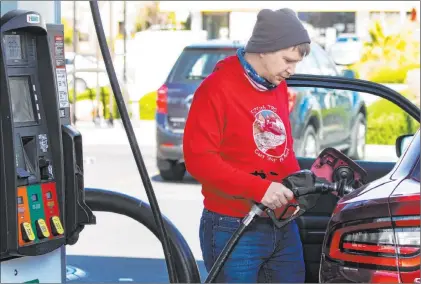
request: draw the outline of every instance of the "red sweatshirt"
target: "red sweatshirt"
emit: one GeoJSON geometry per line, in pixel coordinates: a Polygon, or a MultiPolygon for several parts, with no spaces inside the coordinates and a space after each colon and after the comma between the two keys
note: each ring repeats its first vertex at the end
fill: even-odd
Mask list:
{"type": "Polygon", "coordinates": [[[204,197],[204,207],[209,210],[221,214],[237,217],[243,217],[249,212],[254,202],[260,202],[272,180],[279,182],[286,176],[298,170],[299,166],[293,150],[293,142],[289,119],[287,86],[285,81],[273,90],[260,91],[254,87],[246,76],[243,67],[236,56],[231,56],[220,62],[214,72],[205,79],[195,93],[185,126],[183,148],[186,168],[189,173],[202,184],[202,193],[204,197]]]}

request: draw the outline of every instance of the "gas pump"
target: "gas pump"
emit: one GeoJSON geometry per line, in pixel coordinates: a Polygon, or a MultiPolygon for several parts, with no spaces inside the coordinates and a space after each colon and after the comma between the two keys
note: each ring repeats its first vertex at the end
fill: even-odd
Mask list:
{"type": "Polygon", "coordinates": [[[79,174],[83,171],[83,163],[80,133],[69,124],[69,109],[64,58],[63,36],[58,29],[48,34],[40,14],[36,12],[14,10],[4,15],[1,20],[1,55],[0,59],[1,101],[1,201],[1,247],[0,251],[1,269],[1,282],[16,282],[32,280],[44,282],[62,282],[65,278],[64,267],[65,245],[74,243],[84,225],[95,223],[95,217],[84,201],[83,177],[79,174]],[[54,264],[56,269],[47,266],[38,266],[40,277],[31,279],[33,268],[40,262],[54,264]],[[53,37],[55,41],[51,46],[48,37],[53,37]],[[50,45],[53,49],[54,61],[51,56],[50,45]]]}

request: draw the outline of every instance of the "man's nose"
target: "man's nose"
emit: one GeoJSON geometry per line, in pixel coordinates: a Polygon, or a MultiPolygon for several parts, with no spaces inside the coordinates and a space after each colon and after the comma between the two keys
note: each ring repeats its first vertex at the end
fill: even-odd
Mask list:
{"type": "Polygon", "coordinates": [[[291,76],[295,74],[295,65],[291,66],[290,65],[287,69],[287,71],[289,74],[289,76],[291,76]]]}

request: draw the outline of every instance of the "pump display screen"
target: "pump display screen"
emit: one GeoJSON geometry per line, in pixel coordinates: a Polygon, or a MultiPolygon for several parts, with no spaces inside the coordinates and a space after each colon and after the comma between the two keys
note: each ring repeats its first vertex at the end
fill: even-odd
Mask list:
{"type": "Polygon", "coordinates": [[[12,110],[14,122],[35,122],[34,110],[30,91],[29,76],[23,76],[21,77],[9,77],[9,84],[11,96],[12,106],[12,110]]]}
{"type": "Polygon", "coordinates": [[[5,40],[5,44],[6,56],[8,60],[22,60],[23,55],[22,57],[23,52],[22,51],[21,36],[19,35],[6,35],[4,36],[5,40]]]}

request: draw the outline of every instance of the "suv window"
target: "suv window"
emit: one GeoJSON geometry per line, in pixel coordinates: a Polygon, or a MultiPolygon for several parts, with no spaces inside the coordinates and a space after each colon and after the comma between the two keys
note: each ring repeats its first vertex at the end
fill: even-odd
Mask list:
{"type": "Polygon", "coordinates": [[[338,73],[335,66],[328,56],[326,52],[320,47],[316,45],[312,46],[312,52],[313,50],[317,61],[318,61],[321,72],[321,75],[334,76],[338,76],[338,73]]]}
{"type": "Polygon", "coordinates": [[[179,82],[177,83],[193,80],[202,80],[211,74],[217,62],[231,55],[234,55],[236,51],[235,49],[194,49],[186,48],[182,53],[170,75],[169,79],[169,83],[179,82]]]}
{"type": "Polygon", "coordinates": [[[305,57],[302,61],[297,64],[296,73],[301,74],[320,75],[320,70],[316,58],[315,60],[315,55],[313,51],[311,51],[309,55],[305,57]]]}

